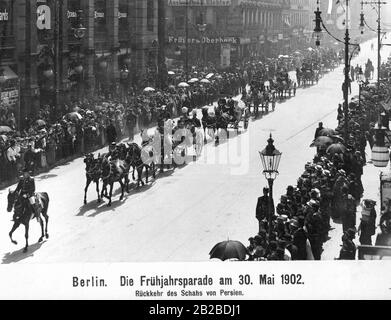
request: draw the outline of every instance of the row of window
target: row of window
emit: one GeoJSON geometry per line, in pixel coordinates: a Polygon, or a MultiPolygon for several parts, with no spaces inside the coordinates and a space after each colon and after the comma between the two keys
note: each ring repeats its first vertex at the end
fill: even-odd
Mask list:
{"type": "Polygon", "coordinates": [[[281,20],[281,16],[282,15],[277,12],[267,11],[256,9],[258,10],[248,9],[244,9],[242,15],[242,21],[244,26],[259,25],[265,27],[279,27],[280,25],[281,20]]]}

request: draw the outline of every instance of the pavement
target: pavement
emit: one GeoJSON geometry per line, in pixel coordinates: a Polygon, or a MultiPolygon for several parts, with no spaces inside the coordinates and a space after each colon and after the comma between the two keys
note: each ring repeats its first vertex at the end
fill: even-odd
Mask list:
{"type": "MultiPolygon", "coordinates": [[[[88,193],[88,205],[83,205],[85,177],[83,159],[77,159],[36,178],[37,191],[47,191],[50,197],[49,214],[50,218],[49,229],[50,239],[41,244],[36,244],[41,229],[34,220],[30,227],[30,246],[28,254],[23,254],[24,236],[23,227],[15,232],[14,237],[19,243],[16,247],[9,240],[8,233],[12,225],[11,220],[12,214],[6,213],[5,208],[8,189],[0,190],[0,201],[4,206],[0,214],[0,258],[2,263],[132,262],[207,261],[210,249],[218,242],[229,239],[238,240],[246,244],[249,237],[257,233],[258,224],[255,218],[255,207],[258,196],[262,195],[262,189],[267,183],[263,176],[258,151],[264,148],[271,132],[276,146],[282,153],[279,175],[274,184],[275,202],[290,184],[294,185],[304,169],[304,164],[313,158],[315,150],[309,147],[318,123],[322,120],[326,127],[337,127],[337,107],[342,98],[343,65],[321,79],[318,85],[297,91],[296,97],[276,106],[276,110],[255,121],[250,121],[248,130],[216,146],[212,143],[206,145],[199,160],[172,171],[167,171],[149,184],[139,189],[133,188],[123,201],[119,201],[118,184],[111,208],[96,202],[96,191],[91,187],[88,193]]],[[[331,239],[326,243],[323,259],[331,260],[338,256],[343,226],[336,224],[330,233],[331,239]]],[[[364,178],[365,196],[376,199],[378,187],[378,170],[371,165],[366,165],[364,178]]],[[[375,54],[368,43],[362,46],[361,55],[353,64],[365,61],[369,56],[375,62],[375,54]]],[[[354,84],[353,94],[359,91],[354,84]]],[[[136,142],[140,142],[140,137],[136,137],[136,142]]]]}

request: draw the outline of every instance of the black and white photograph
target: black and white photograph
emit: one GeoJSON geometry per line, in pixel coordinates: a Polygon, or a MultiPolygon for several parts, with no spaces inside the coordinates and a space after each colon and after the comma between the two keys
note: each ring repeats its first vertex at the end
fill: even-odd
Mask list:
{"type": "MultiPolygon", "coordinates": [[[[254,298],[265,286],[288,285],[292,288],[315,286],[316,268],[336,273],[335,283],[343,267],[361,268],[350,274],[364,281],[367,275],[379,281],[391,256],[391,182],[390,159],[391,135],[391,2],[386,0],[0,0],[0,286],[19,292],[9,279],[18,269],[27,283],[49,265],[58,282],[39,284],[53,289],[45,294],[62,296],[64,290],[95,290],[91,297],[102,287],[132,287],[129,298],[188,299],[211,296],[218,299],[254,298]],[[102,265],[133,266],[111,274],[113,281],[104,276],[87,268],[102,265]],[[213,295],[205,291],[220,285],[213,295]],[[256,293],[246,294],[246,286],[256,293]],[[82,276],[72,268],[84,270],[82,276]],[[231,275],[224,271],[239,270],[231,275]]],[[[387,275],[388,282],[381,292],[366,292],[380,298],[390,298],[391,278],[387,275]]],[[[332,281],[325,276],[316,283],[332,281]]],[[[240,312],[233,305],[229,312],[240,312]]],[[[341,290],[350,290],[347,283],[341,290]]]]}

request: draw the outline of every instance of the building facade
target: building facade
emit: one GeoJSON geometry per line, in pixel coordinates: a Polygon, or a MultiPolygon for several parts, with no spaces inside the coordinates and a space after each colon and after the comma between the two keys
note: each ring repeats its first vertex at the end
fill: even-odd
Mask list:
{"type": "Polygon", "coordinates": [[[157,71],[157,33],[158,29],[157,2],[153,0],[1,0],[0,5],[0,12],[4,13],[0,22],[1,37],[0,58],[0,84],[2,99],[2,110],[13,110],[19,123],[23,126],[23,120],[31,114],[35,114],[42,105],[57,106],[59,115],[64,102],[68,102],[74,99],[102,94],[120,95],[125,94],[129,87],[147,79],[152,79],[157,71]]]}
{"type": "Polygon", "coordinates": [[[288,2],[283,0],[251,0],[167,0],[167,53],[170,63],[177,61],[184,62],[186,51],[186,28],[189,45],[189,59],[193,64],[205,62],[211,62],[222,67],[227,67],[246,58],[264,55],[269,55],[283,45],[284,41],[282,11],[288,7],[288,2]]]}

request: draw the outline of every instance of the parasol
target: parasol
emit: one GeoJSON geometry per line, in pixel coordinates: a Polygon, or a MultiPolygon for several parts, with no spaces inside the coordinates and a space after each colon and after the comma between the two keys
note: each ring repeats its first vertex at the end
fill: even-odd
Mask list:
{"type": "Polygon", "coordinates": [[[35,122],[38,127],[42,127],[46,126],[46,122],[44,120],[40,119],[35,122]]]}
{"type": "Polygon", "coordinates": [[[211,259],[215,258],[219,259],[223,261],[231,259],[237,259],[241,261],[245,260],[247,252],[247,250],[245,246],[240,242],[238,241],[228,240],[219,243],[215,245],[212,249],[209,254],[211,259]]]}
{"type": "Polygon", "coordinates": [[[207,79],[203,79],[199,82],[209,84],[212,82],[207,79]]]}
{"type": "Polygon", "coordinates": [[[338,134],[335,132],[336,131],[330,128],[323,128],[321,131],[320,129],[319,136],[330,136],[338,134]]]}
{"type": "Polygon", "coordinates": [[[189,80],[188,83],[194,83],[199,81],[199,79],[197,78],[193,78],[189,80]]]}
{"type": "Polygon", "coordinates": [[[155,90],[155,89],[151,87],[147,87],[142,91],[147,92],[154,92],[155,90]]]}
{"type": "Polygon", "coordinates": [[[168,75],[175,75],[175,72],[172,71],[168,71],[168,75]]]}
{"type": "Polygon", "coordinates": [[[343,144],[339,143],[336,143],[331,145],[327,148],[326,153],[329,154],[333,155],[337,153],[342,154],[346,152],[346,148],[343,144]]]}
{"type": "Polygon", "coordinates": [[[182,82],[178,84],[178,87],[189,87],[189,84],[185,82],[182,82]]]}
{"type": "Polygon", "coordinates": [[[0,126],[0,134],[5,133],[9,133],[13,131],[9,126],[0,126]]]}
{"type": "Polygon", "coordinates": [[[214,73],[208,73],[210,74],[206,75],[207,76],[204,78],[209,79],[212,77],[213,77],[214,73]]]}
{"type": "Polygon", "coordinates": [[[333,144],[333,139],[329,138],[331,137],[323,136],[319,136],[311,143],[310,147],[322,147],[327,146],[333,144]]]}

